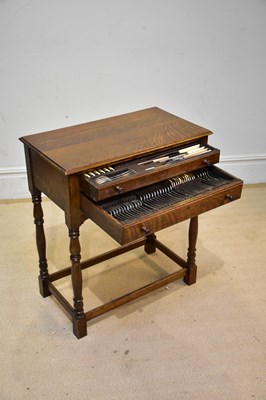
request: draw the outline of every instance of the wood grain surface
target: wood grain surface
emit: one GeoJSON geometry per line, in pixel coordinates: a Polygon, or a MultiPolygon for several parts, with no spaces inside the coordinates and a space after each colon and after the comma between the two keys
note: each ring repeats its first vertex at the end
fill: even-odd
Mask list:
{"type": "Polygon", "coordinates": [[[28,146],[44,156],[55,166],[63,171],[65,175],[81,172],[89,168],[94,168],[100,165],[111,163],[133,158],[139,155],[170,147],[176,144],[185,143],[194,139],[204,137],[212,133],[209,130],[182,119],[156,107],[143,110],[101,120],[32,135],[22,137],[20,140],[28,146]]]}

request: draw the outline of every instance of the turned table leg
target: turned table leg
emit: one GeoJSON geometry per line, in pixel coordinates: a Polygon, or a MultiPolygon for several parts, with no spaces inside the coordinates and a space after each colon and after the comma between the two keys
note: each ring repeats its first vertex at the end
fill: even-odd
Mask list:
{"type": "Polygon", "coordinates": [[[191,218],[189,226],[189,244],[187,256],[187,260],[188,266],[186,274],[184,277],[184,282],[189,285],[190,285],[196,282],[197,267],[195,262],[196,250],[196,245],[198,230],[198,216],[191,218]]]}
{"type": "Polygon", "coordinates": [[[43,212],[41,203],[42,199],[41,196],[41,192],[37,191],[32,195],[34,222],[36,226],[36,241],[39,258],[39,269],[40,273],[39,278],[39,286],[40,292],[43,297],[47,297],[51,294],[48,288],[48,282],[49,278],[48,267],[46,257],[46,244],[44,231],[43,224],[44,223],[43,216],[43,212]]]}
{"type": "Polygon", "coordinates": [[[70,258],[72,263],[71,272],[73,292],[73,300],[74,312],[72,320],[73,324],[73,332],[77,338],[81,338],[87,335],[87,323],[83,308],[82,285],[82,275],[80,263],[80,250],[79,233],[79,229],[69,229],[70,245],[70,258]]]}
{"type": "Polygon", "coordinates": [[[156,247],[155,243],[156,235],[152,233],[153,234],[149,234],[146,238],[146,241],[144,247],[145,251],[147,254],[151,254],[155,252],[156,251],[156,247]]]}

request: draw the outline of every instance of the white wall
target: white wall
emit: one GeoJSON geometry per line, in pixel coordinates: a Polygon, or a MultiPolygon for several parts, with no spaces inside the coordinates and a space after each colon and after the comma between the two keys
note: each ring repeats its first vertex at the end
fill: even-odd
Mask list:
{"type": "Polygon", "coordinates": [[[265,139],[266,113],[265,101],[266,87],[266,0],[104,0],[0,0],[0,190],[0,198],[28,197],[23,147],[18,140],[20,136],[133,111],[155,105],[214,131],[210,143],[220,148],[224,167],[238,175],[247,182],[266,182],[266,143],[265,139]]]}

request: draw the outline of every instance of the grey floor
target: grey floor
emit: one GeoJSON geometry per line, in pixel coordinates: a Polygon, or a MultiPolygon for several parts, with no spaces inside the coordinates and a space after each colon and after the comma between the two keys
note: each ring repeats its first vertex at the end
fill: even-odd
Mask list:
{"type": "MultiPolygon", "coordinates": [[[[0,398],[4,400],[23,399],[136,400],[141,399],[227,400],[266,399],[266,262],[266,223],[266,185],[251,185],[244,187],[242,199],[233,203],[200,216],[199,235],[197,246],[198,279],[196,284],[189,287],[180,280],[94,320],[88,324],[88,336],[78,341],[73,335],[71,322],[60,307],[52,297],[44,299],[39,295],[37,278],[38,272],[34,225],[32,221],[32,204],[28,201],[0,202],[1,245],[1,372],[0,377],[1,393],[0,398]]],[[[142,249],[138,249],[93,268],[84,271],[84,293],[86,310],[145,284],[175,269],[175,265],[160,253],[147,256],[142,249]]],[[[68,239],[62,211],[45,198],[43,202],[47,244],[47,255],[51,271],[69,266],[68,239]]],[[[84,259],[115,247],[116,243],[91,222],[87,221],[81,228],[82,255],[84,259]]],[[[158,238],[182,256],[186,255],[188,223],[185,222],[157,233],[158,238]]],[[[70,300],[72,296],[70,281],[64,278],[58,287],[70,300]]]]}

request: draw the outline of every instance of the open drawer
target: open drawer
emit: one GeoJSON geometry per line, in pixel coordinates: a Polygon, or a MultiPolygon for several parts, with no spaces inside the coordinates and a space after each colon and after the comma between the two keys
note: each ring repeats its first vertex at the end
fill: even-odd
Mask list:
{"type": "Polygon", "coordinates": [[[179,174],[195,170],[204,166],[214,164],[219,162],[220,151],[207,144],[205,145],[199,142],[192,142],[184,146],[175,147],[162,151],[150,154],[117,164],[109,165],[104,165],[98,168],[87,171],[80,176],[81,191],[96,202],[126,193],[139,188],[167,179],[179,174]]]}
{"type": "Polygon", "coordinates": [[[237,199],[241,196],[243,182],[239,179],[214,166],[202,168],[193,172],[182,174],[155,184],[131,192],[119,197],[97,203],[88,198],[85,194],[81,194],[81,208],[85,217],[92,220],[118,242],[124,244],[145,236],[220,206],[237,199]]]}

